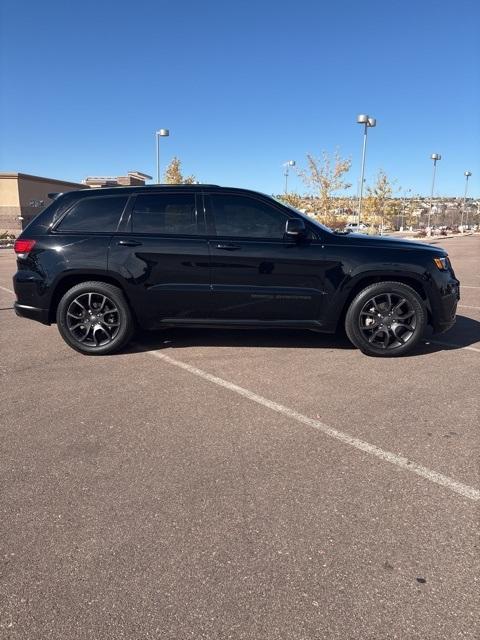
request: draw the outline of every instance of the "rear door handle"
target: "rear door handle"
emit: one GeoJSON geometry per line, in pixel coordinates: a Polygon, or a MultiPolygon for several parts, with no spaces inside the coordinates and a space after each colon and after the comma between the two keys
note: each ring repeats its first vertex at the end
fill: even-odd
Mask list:
{"type": "Polygon", "coordinates": [[[138,246],[142,245],[142,242],[133,240],[119,240],[117,244],[122,246],[126,246],[131,247],[138,246]]]}
{"type": "Polygon", "coordinates": [[[216,245],[217,249],[229,251],[233,251],[241,249],[241,245],[240,244],[230,243],[220,243],[216,245]]]}

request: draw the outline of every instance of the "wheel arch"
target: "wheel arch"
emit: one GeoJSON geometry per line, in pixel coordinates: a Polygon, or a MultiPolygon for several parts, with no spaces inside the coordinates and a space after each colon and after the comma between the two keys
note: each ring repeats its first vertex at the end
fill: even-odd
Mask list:
{"type": "Polygon", "coordinates": [[[377,274],[365,275],[357,279],[349,289],[345,299],[343,303],[342,310],[338,318],[337,327],[343,326],[348,309],[351,303],[358,293],[372,284],[383,282],[397,282],[408,285],[417,292],[425,303],[427,314],[427,322],[431,325],[431,305],[427,290],[424,283],[421,280],[414,276],[395,273],[377,274]]]}
{"type": "Polygon", "coordinates": [[[55,285],[52,295],[49,308],[49,323],[53,325],[56,321],[56,314],[59,302],[65,293],[74,286],[83,282],[92,281],[100,282],[117,286],[122,292],[126,300],[135,323],[137,323],[137,318],[134,309],[122,283],[116,278],[109,274],[90,272],[74,273],[64,275],[55,285]]]}

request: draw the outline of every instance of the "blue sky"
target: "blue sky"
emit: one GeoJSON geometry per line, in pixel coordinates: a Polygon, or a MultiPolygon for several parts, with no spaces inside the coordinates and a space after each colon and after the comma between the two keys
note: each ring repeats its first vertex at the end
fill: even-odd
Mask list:
{"type": "MultiPolygon", "coordinates": [[[[403,187],[418,193],[429,194],[432,170],[430,153],[441,153],[436,186],[439,195],[463,195],[465,169],[472,170],[470,194],[480,196],[480,46],[479,42],[480,4],[475,0],[371,0],[367,3],[339,0],[335,2],[266,0],[191,2],[83,0],[77,3],[61,0],[3,0],[1,19],[0,171],[16,171],[79,181],[87,175],[119,175],[133,168],[155,175],[154,130],[169,127],[172,136],[162,140],[162,166],[174,155],[180,157],[186,172],[196,174],[200,181],[247,187],[278,194],[283,189],[282,163],[291,158],[304,165],[305,154],[340,149],[341,155],[352,157],[351,183],[358,182],[361,148],[361,127],[354,122],[359,112],[376,116],[379,125],[370,131],[366,175],[368,182],[381,167],[403,187]]],[[[294,175],[289,182],[293,190],[302,186],[294,175]]]]}

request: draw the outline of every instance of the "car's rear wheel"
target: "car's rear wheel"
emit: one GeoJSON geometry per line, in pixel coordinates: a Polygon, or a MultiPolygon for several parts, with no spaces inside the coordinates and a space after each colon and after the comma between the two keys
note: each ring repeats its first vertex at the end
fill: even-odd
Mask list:
{"type": "Polygon", "coordinates": [[[368,355],[388,357],[405,355],[413,349],[421,339],[425,330],[427,317],[424,303],[421,297],[412,287],[400,282],[379,282],[371,285],[359,292],[350,305],[346,315],[345,327],[349,340],[364,353],[368,355]]]}
{"type": "Polygon", "coordinates": [[[116,286],[101,282],[90,281],[75,285],[63,295],[57,309],[57,326],[62,337],[71,347],[82,353],[92,355],[105,355],[117,351],[127,344],[133,334],[134,326],[133,320],[129,307],[121,290],[116,286]]]}

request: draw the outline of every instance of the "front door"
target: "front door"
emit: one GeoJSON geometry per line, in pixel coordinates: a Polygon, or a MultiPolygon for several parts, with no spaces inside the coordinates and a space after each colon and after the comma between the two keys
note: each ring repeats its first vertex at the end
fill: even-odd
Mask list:
{"type": "Polygon", "coordinates": [[[212,274],[212,318],[244,321],[318,321],[323,293],[324,270],[321,244],[307,239],[299,243],[286,238],[285,231],[288,215],[284,210],[265,199],[233,193],[204,194],[209,223],[209,240],[212,274]]]}
{"type": "Polygon", "coordinates": [[[112,238],[109,254],[109,269],[123,279],[125,289],[144,327],[154,328],[173,320],[203,319],[208,317],[210,298],[210,276],[208,246],[205,230],[203,206],[197,208],[197,197],[194,189],[170,190],[163,189],[159,193],[138,194],[130,205],[130,215],[125,227],[112,238]]]}

